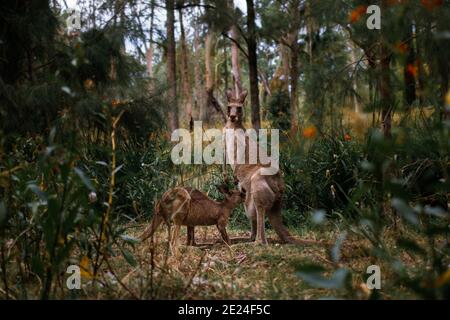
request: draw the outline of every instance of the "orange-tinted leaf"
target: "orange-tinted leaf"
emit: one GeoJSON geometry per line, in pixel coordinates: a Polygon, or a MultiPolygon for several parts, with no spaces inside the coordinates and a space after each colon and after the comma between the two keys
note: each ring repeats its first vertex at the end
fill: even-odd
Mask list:
{"type": "Polygon", "coordinates": [[[406,72],[412,76],[415,77],[417,77],[418,71],[418,67],[416,65],[412,64],[408,64],[406,68],[406,72]]]}
{"type": "Polygon", "coordinates": [[[86,90],[89,90],[94,88],[95,84],[93,80],[91,79],[86,79],[84,82],[84,86],[86,90]]]}
{"type": "Polygon", "coordinates": [[[316,136],[317,132],[317,130],[315,126],[309,126],[303,130],[303,136],[307,138],[314,138],[316,136]]]}
{"type": "Polygon", "coordinates": [[[86,256],[83,256],[79,264],[80,270],[80,275],[85,278],[91,279],[93,276],[90,266],[91,262],[88,256],[84,255],[86,256]]]}
{"type": "Polygon", "coordinates": [[[402,54],[406,54],[409,50],[409,47],[407,43],[403,42],[398,42],[395,47],[398,52],[402,54]]]}
{"type": "Polygon", "coordinates": [[[444,272],[444,273],[440,275],[436,281],[436,286],[439,287],[440,287],[446,284],[446,283],[450,283],[450,269],[444,272]]]}
{"type": "Polygon", "coordinates": [[[429,11],[431,11],[438,7],[443,5],[443,0],[421,0],[421,4],[429,11]]]}
{"type": "Polygon", "coordinates": [[[116,99],[113,99],[111,102],[112,106],[115,107],[119,105],[120,103],[120,101],[116,99]]]}
{"type": "Polygon", "coordinates": [[[366,13],[367,7],[368,6],[360,5],[350,12],[349,17],[349,19],[350,23],[354,23],[358,21],[361,17],[362,15],[366,13]]]}

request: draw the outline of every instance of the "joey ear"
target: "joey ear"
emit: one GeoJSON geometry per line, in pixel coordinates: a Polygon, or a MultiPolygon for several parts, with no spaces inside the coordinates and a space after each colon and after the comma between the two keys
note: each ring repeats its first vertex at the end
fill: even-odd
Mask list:
{"type": "Polygon", "coordinates": [[[248,91],[245,89],[240,93],[239,100],[241,103],[245,103],[244,102],[248,94],[248,91]]]}
{"type": "Polygon", "coordinates": [[[234,97],[233,90],[229,88],[226,91],[226,95],[228,103],[229,102],[231,102],[231,101],[234,97]]]}

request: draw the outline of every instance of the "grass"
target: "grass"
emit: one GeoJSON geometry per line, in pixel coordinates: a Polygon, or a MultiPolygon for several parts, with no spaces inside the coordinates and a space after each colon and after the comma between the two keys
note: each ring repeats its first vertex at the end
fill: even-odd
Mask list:
{"type": "MultiPolygon", "coordinates": [[[[370,255],[368,242],[353,235],[348,237],[341,253],[341,260],[335,264],[330,257],[329,249],[322,246],[313,246],[303,247],[292,245],[280,244],[272,230],[268,232],[269,245],[263,246],[247,242],[239,242],[228,246],[217,241],[219,236],[214,227],[198,227],[196,231],[197,247],[185,246],[185,232],[181,234],[180,244],[172,255],[168,249],[166,228],[162,228],[155,234],[153,247],[150,240],[135,245],[133,251],[136,261],[135,266],[131,266],[120,253],[109,258],[110,267],[105,269],[99,281],[103,284],[91,285],[89,279],[83,279],[83,291],[76,297],[83,299],[126,299],[130,298],[149,299],[315,299],[333,297],[356,299],[367,299],[370,293],[365,285],[366,269],[369,265],[376,264],[380,265],[382,272],[382,288],[378,293],[382,299],[417,299],[396,283],[386,264],[370,255]],[[315,263],[330,266],[325,275],[331,275],[332,271],[338,267],[346,267],[352,271],[351,294],[336,290],[311,287],[296,275],[296,267],[305,263],[315,263]]],[[[320,239],[332,242],[338,237],[339,231],[321,227],[320,230],[291,230],[299,237],[310,239],[320,239]]],[[[413,269],[420,261],[395,247],[394,234],[400,231],[387,230],[385,234],[385,241],[398,256],[413,269]]],[[[131,225],[129,231],[130,235],[136,237],[143,232],[145,225],[131,225]]],[[[231,238],[249,237],[249,232],[241,230],[229,230],[231,238]]],[[[403,228],[402,233],[409,232],[403,228]]]]}

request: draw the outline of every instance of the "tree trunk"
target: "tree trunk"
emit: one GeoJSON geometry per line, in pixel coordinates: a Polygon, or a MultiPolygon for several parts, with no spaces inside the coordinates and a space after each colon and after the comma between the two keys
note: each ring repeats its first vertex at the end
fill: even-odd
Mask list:
{"type": "Polygon", "coordinates": [[[231,44],[231,55],[232,69],[232,73],[234,84],[235,96],[239,96],[242,91],[241,76],[240,72],[239,55],[239,50],[237,45],[234,41],[238,42],[238,34],[236,26],[232,26],[230,35],[233,40],[234,40],[231,44]]]}
{"type": "Polygon", "coordinates": [[[229,85],[228,78],[229,80],[228,62],[227,47],[227,43],[228,42],[224,41],[223,55],[224,61],[224,92],[228,89],[229,85]]]}
{"type": "Polygon", "coordinates": [[[215,50],[216,36],[213,30],[209,29],[206,36],[205,41],[205,78],[206,100],[206,105],[207,109],[206,114],[206,121],[209,122],[211,113],[211,106],[213,106],[214,97],[215,71],[214,65],[215,59],[215,50]]]}
{"type": "MultiPolygon", "coordinates": [[[[230,29],[230,38],[232,39],[231,44],[231,70],[234,86],[234,92],[236,97],[238,97],[242,91],[241,76],[240,72],[239,55],[239,48],[237,44],[239,40],[238,31],[236,25],[232,25],[230,29]]],[[[231,10],[234,10],[233,0],[228,0],[228,5],[231,10]]]]}
{"type": "MultiPolygon", "coordinates": [[[[450,67],[449,63],[450,57],[450,53],[448,41],[448,37],[447,39],[441,39],[437,40],[437,46],[440,50],[437,50],[438,60],[438,64],[440,76],[440,96],[442,105],[439,113],[440,121],[448,120],[450,113],[446,106],[447,105],[446,98],[449,91],[449,79],[450,67]]],[[[437,27],[438,33],[443,33],[448,32],[448,20],[439,19],[436,25],[437,27]]]]}
{"type": "Polygon", "coordinates": [[[298,124],[297,110],[298,102],[298,96],[297,91],[299,74],[298,59],[298,49],[295,44],[295,51],[291,52],[290,80],[290,101],[291,123],[291,130],[296,131],[298,124]]]}
{"type": "Polygon", "coordinates": [[[300,49],[298,42],[298,35],[300,31],[301,25],[301,18],[300,14],[301,10],[299,0],[291,0],[288,8],[288,12],[291,22],[287,39],[289,46],[290,50],[290,67],[289,71],[290,95],[291,131],[294,132],[296,131],[298,124],[297,112],[298,100],[297,89],[298,85],[299,71],[299,65],[298,57],[300,49]]]}
{"type": "Polygon", "coordinates": [[[188,120],[190,130],[193,130],[192,103],[192,98],[190,81],[188,63],[188,54],[185,36],[185,32],[183,22],[183,18],[182,11],[183,10],[179,9],[180,36],[181,48],[181,75],[183,87],[183,102],[185,107],[187,122],[188,120]]]}
{"type": "Polygon", "coordinates": [[[146,68],[149,78],[149,90],[152,91],[153,89],[153,37],[154,17],[154,1],[151,1],[151,5],[150,24],[150,38],[149,45],[146,51],[146,68]]]}
{"type": "Polygon", "coordinates": [[[207,117],[206,108],[206,104],[205,91],[202,78],[203,78],[203,74],[200,62],[202,59],[200,47],[199,30],[198,32],[199,26],[196,26],[194,33],[194,51],[196,63],[194,63],[195,92],[196,104],[196,108],[198,111],[198,118],[202,121],[206,121],[207,117]]]}
{"type": "Polygon", "coordinates": [[[390,79],[390,51],[387,46],[384,39],[382,39],[381,49],[380,51],[381,55],[380,60],[380,69],[379,82],[380,94],[382,110],[382,130],[385,138],[391,138],[392,114],[392,99],[390,79]]]}
{"type": "Polygon", "coordinates": [[[175,42],[174,25],[175,21],[174,14],[174,0],[166,0],[167,22],[166,21],[167,35],[167,80],[169,88],[168,89],[168,98],[170,106],[168,111],[169,129],[173,131],[178,128],[179,124],[178,116],[177,97],[176,70],[176,51],[175,42]]]}
{"type": "Polygon", "coordinates": [[[357,76],[358,61],[358,57],[356,55],[356,48],[352,45],[350,49],[351,55],[352,63],[355,70],[353,73],[352,86],[353,92],[352,96],[353,100],[354,110],[355,113],[359,113],[361,108],[360,107],[357,93],[358,89],[356,76],[357,76]]]}
{"type": "Polygon", "coordinates": [[[412,24],[408,24],[407,29],[405,36],[405,40],[408,47],[408,51],[404,66],[404,94],[406,103],[410,107],[416,99],[415,80],[415,75],[409,70],[409,66],[414,66],[416,61],[415,52],[413,42],[412,28],[412,24]]]}
{"type": "Polygon", "coordinates": [[[312,51],[313,41],[314,25],[311,11],[310,2],[311,1],[307,0],[305,6],[306,23],[306,27],[308,39],[307,44],[309,60],[310,64],[312,64],[313,60],[313,55],[312,51]]]}
{"type": "Polygon", "coordinates": [[[257,46],[256,39],[255,20],[255,16],[254,5],[253,0],[247,0],[247,17],[248,39],[248,56],[249,70],[250,86],[251,108],[251,119],[253,128],[257,130],[260,128],[260,112],[259,97],[258,80],[257,57],[257,46]]]}
{"type": "MultiPolygon", "coordinates": [[[[146,52],[146,68],[149,78],[152,78],[153,76],[153,44],[152,46],[151,43],[146,52]]],[[[151,82],[151,79],[150,80],[151,82]]]]}
{"type": "Polygon", "coordinates": [[[287,93],[289,93],[289,83],[290,65],[289,50],[288,46],[282,43],[281,43],[279,47],[280,49],[281,61],[283,73],[282,78],[282,89],[287,93]]]}

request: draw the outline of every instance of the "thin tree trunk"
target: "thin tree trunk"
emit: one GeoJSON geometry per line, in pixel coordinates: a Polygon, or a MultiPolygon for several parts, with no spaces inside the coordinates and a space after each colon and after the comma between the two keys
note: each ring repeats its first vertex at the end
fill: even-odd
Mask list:
{"type": "Polygon", "coordinates": [[[150,24],[150,38],[149,45],[146,51],[146,68],[149,78],[149,91],[153,90],[153,49],[153,37],[154,17],[154,1],[151,1],[151,5],[150,24]]]}
{"type": "Polygon", "coordinates": [[[387,46],[385,39],[382,39],[381,49],[380,51],[381,55],[380,60],[380,70],[379,81],[380,94],[382,109],[382,129],[383,133],[386,138],[391,138],[392,114],[392,98],[390,80],[390,51],[387,46]]]}
{"type": "MultiPolygon", "coordinates": [[[[446,101],[447,94],[449,91],[449,80],[450,66],[449,62],[450,58],[450,50],[448,50],[448,38],[438,40],[437,47],[440,49],[437,51],[438,57],[438,62],[440,77],[440,96],[442,105],[439,113],[440,121],[446,120],[449,118],[450,114],[446,107],[447,102],[446,101]]],[[[436,24],[438,32],[441,33],[448,32],[448,21],[443,21],[445,20],[441,19],[436,24]]]]}
{"type": "Polygon", "coordinates": [[[195,92],[196,104],[196,108],[198,111],[198,116],[197,118],[204,122],[207,118],[206,107],[206,103],[205,92],[202,79],[203,78],[203,74],[200,62],[202,59],[200,47],[200,43],[198,27],[196,27],[194,33],[194,51],[196,63],[194,63],[195,92]]]}
{"type": "Polygon", "coordinates": [[[234,40],[231,44],[231,48],[232,74],[234,83],[235,95],[239,96],[242,91],[241,77],[239,59],[239,50],[237,45],[234,41],[238,41],[238,34],[236,26],[232,26],[231,31],[231,38],[234,40]]]}
{"type": "Polygon", "coordinates": [[[150,45],[146,52],[146,68],[149,78],[152,78],[153,76],[153,45],[150,45]]]}
{"type": "Polygon", "coordinates": [[[166,29],[167,27],[167,78],[169,89],[168,87],[169,108],[168,112],[169,128],[172,132],[173,131],[178,128],[179,124],[178,116],[177,97],[176,70],[176,53],[175,40],[174,25],[175,21],[174,14],[174,0],[166,0],[167,21],[166,29]]]}
{"type": "MultiPolygon", "coordinates": [[[[114,11],[113,26],[117,28],[118,24],[117,18],[120,17],[119,26],[121,28],[123,27],[124,21],[124,17],[123,13],[124,11],[123,4],[123,0],[119,0],[114,3],[114,11]]],[[[117,77],[116,63],[116,59],[112,56],[111,55],[110,62],[111,67],[110,70],[110,78],[112,82],[115,82],[117,77]]],[[[121,35],[120,44],[121,42],[120,48],[120,52],[125,55],[125,46],[124,39],[123,35],[121,35]]]]}
{"type": "Polygon", "coordinates": [[[260,110],[259,99],[258,80],[257,57],[257,46],[256,39],[255,20],[255,16],[254,5],[253,0],[247,0],[247,17],[248,39],[248,56],[249,70],[250,86],[251,108],[251,119],[253,128],[258,130],[261,126],[260,121],[260,110]]]}
{"type": "Polygon", "coordinates": [[[285,44],[281,43],[279,47],[280,49],[282,68],[283,72],[282,79],[283,83],[282,88],[287,94],[289,91],[289,81],[290,67],[289,48],[285,44]]]}
{"type": "Polygon", "coordinates": [[[289,71],[290,95],[290,99],[291,127],[292,133],[296,131],[298,124],[297,112],[298,100],[297,88],[298,88],[299,69],[299,65],[298,57],[300,49],[298,42],[298,36],[301,27],[300,4],[300,0],[291,0],[288,9],[289,13],[289,17],[292,17],[290,29],[287,38],[290,50],[290,67],[289,71]]]}
{"type": "MultiPolygon", "coordinates": [[[[298,59],[298,52],[293,51],[291,54],[290,80],[290,101],[291,123],[291,130],[296,131],[298,124],[297,110],[298,102],[298,96],[297,91],[299,74],[298,59]]],[[[297,48],[297,46],[294,47],[297,48]]],[[[297,51],[299,50],[294,50],[297,51]]]]}
{"type": "Polygon", "coordinates": [[[211,111],[210,107],[213,106],[214,96],[215,72],[214,64],[215,60],[215,47],[216,37],[215,32],[211,29],[209,29],[206,36],[205,41],[205,78],[206,100],[206,105],[207,109],[206,114],[206,119],[209,123],[211,111]]]}
{"type": "Polygon", "coordinates": [[[305,5],[306,25],[307,32],[308,38],[307,45],[310,65],[313,61],[313,55],[312,51],[313,39],[314,28],[312,15],[311,10],[311,5],[309,0],[307,0],[305,5]]]}
{"type": "Polygon", "coordinates": [[[228,88],[229,83],[228,81],[229,77],[228,62],[227,47],[227,43],[225,40],[224,45],[223,51],[224,63],[224,93],[228,88]]]}
{"type": "MultiPolygon", "coordinates": [[[[353,73],[352,86],[353,92],[352,96],[353,100],[354,110],[355,113],[360,113],[360,105],[358,99],[357,92],[358,90],[357,81],[356,77],[357,73],[356,69],[358,68],[358,59],[355,52],[356,48],[352,45],[350,49],[351,55],[352,62],[351,60],[351,62],[355,70],[353,73]]],[[[370,88],[369,91],[370,93],[370,88]]]]}
{"type": "Polygon", "coordinates": [[[414,47],[413,43],[412,32],[412,24],[407,25],[407,31],[405,35],[406,43],[408,47],[408,51],[404,66],[404,91],[406,103],[410,107],[416,99],[415,80],[415,75],[409,71],[408,66],[414,66],[416,60],[414,47]]]}
{"type": "Polygon", "coordinates": [[[192,103],[192,91],[190,83],[189,71],[188,64],[188,54],[185,36],[185,32],[183,22],[183,18],[182,11],[183,10],[179,9],[180,36],[181,48],[181,75],[183,86],[183,97],[186,113],[187,120],[189,124],[189,128],[193,131],[192,103]]]}
{"type": "MultiPolygon", "coordinates": [[[[425,77],[424,70],[421,63],[418,63],[417,68],[418,74],[417,78],[418,90],[416,93],[418,96],[420,107],[423,107],[424,105],[425,82],[425,77]]],[[[424,49],[419,45],[417,45],[417,40],[416,43],[416,56],[418,61],[423,61],[424,55],[424,49]]]]}
{"type": "MultiPolygon", "coordinates": [[[[239,56],[239,48],[237,44],[239,41],[238,31],[236,25],[232,25],[230,29],[230,37],[234,41],[231,41],[231,61],[232,75],[234,86],[234,92],[236,97],[238,97],[242,91],[241,75],[240,71],[239,56]]],[[[234,5],[233,0],[228,0],[228,5],[231,10],[234,10],[234,5]]]]}

